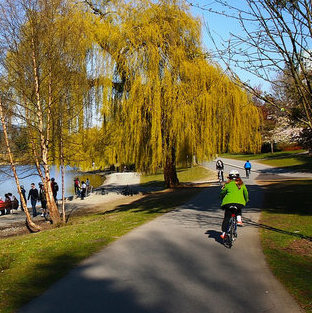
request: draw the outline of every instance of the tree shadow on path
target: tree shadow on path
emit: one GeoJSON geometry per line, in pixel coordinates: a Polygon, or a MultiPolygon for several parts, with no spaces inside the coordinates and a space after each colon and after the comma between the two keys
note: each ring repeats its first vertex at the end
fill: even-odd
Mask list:
{"type": "Polygon", "coordinates": [[[246,219],[245,217],[244,222],[244,223],[255,227],[264,229],[280,233],[307,240],[312,241],[312,237],[303,235],[298,233],[292,232],[285,230],[277,228],[271,226],[256,222],[248,218],[246,219]]]}

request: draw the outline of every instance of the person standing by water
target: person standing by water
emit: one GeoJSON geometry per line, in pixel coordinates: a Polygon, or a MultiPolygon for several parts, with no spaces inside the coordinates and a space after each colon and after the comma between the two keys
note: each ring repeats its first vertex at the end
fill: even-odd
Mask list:
{"type": "Polygon", "coordinates": [[[246,178],[250,178],[249,177],[251,170],[251,164],[248,159],[244,165],[244,166],[246,173],[246,178]]]}
{"type": "Polygon", "coordinates": [[[5,195],[5,201],[6,205],[5,209],[4,214],[8,214],[10,213],[11,205],[11,199],[8,193],[6,194],[5,195]]]}
{"type": "Polygon", "coordinates": [[[58,185],[54,178],[51,178],[51,187],[55,203],[57,203],[57,193],[59,189],[58,185]]]}
{"type": "Polygon", "coordinates": [[[39,185],[39,199],[41,203],[42,212],[41,217],[46,217],[47,213],[47,202],[45,193],[44,188],[44,186],[42,182],[40,182],[39,185]]]}
{"type": "Polygon", "coordinates": [[[13,214],[15,212],[12,210],[17,210],[19,205],[19,203],[15,196],[11,193],[8,193],[9,198],[11,202],[11,207],[9,212],[13,214]]]}
{"type": "MultiPolygon", "coordinates": [[[[27,205],[26,194],[26,190],[25,190],[23,185],[20,186],[22,195],[25,201],[26,206],[27,205]]],[[[24,209],[22,203],[22,198],[20,198],[20,200],[21,210],[24,211],[24,209]]]]}
{"type": "Polygon", "coordinates": [[[39,198],[39,196],[38,189],[36,188],[34,183],[31,184],[31,189],[29,190],[28,199],[29,200],[30,198],[31,202],[33,215],[33,217],[35,217],[37,216],[36,205],[39,198]]]}
{"type": "Polygon", "coordinates": [[[90,182],[88,178],[87,178],[85,183],[86,185],[86,195],[87,197],[90,192],[90,182]]]}
{"type": "Polygon", "coordinates": [[[5,203],[2,199],[2,197],[0,197],[0,216],[3,215],[5,215],[5,203]]]}
{"type": "Polygon", "coordinates": [[[76,179],[75,177],[74,184],[75,195],[80,196],[80,182],[78,176],[76,179]]]}
{"type": "Polygon", "coordinates": [[[82,180],[81,187],[81,200],[83,200],[86,195],[86,190],[87,186],[85,182],[83,181],[82,180]]]}

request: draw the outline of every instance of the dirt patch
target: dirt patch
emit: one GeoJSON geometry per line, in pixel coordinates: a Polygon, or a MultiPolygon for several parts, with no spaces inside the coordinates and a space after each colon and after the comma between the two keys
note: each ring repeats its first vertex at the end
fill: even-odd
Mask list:
{"type": "Polygon", "coordinates": [[[284,250],[290,253],[299,255],[304,256],[311,257],[312,259],[312,241],[307,240],[303,239],[296,239],[289,245],[287,246],[289,247],[284,248],[284,250]]]}
{"type": "MultiPolygon", "coordinates": [[[[24,222],[16,222],[11,225],[4,226],[0,228],[0,239],[2,239],[10,237],[23,235],[31,233],[30,232],[26,226],[26,221],[24,222]]],[[[36,224],[40,226],[41,230],[41,231],[49,229],[53,228],[52,227],[51,223],[47,221],[43,220],[41,221],[36,221],[36,224]]]]}

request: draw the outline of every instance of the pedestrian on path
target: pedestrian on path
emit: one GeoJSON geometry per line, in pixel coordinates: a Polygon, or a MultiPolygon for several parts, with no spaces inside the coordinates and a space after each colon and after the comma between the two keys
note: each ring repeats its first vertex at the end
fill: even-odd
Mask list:
{"type": "Polygon", "coordinates": [[[51,187],[55,203],[57,203],[57,193],[59,189],[58,185],[54,178],[51,178],[51,187]]]}
{"type": "Polygon", "coordinates": [[[217,160],[216,165],[216,169],[218,172],[218,176],[219,180],[221,178],[222,182],[224,182],[224,165],[222,161],[223,160],[218,159],[220,160],[217,160]],[[219,177],[220,174],[220,178],[219,177]]]}
{"type": "Polygon", "coordinates": [[[244,165],[244,166],[246,173],[246,177],[248,180],[251,170],[251,162],[250,164],[249,160],[247,160],[244,165]]]}
{"type": "Polygon", "coordinates": [[[46,196],[43,183],[41,181],[39,184],[40,191],[39,189],[39,199],[41,203],[42,212],[41,217],[46,217],[47,213],[47,203],[46,196]]]}
{"type": "Polygon", "coordinates": [[[35,186],[35,183],[33,183],[31,184],[31,188],[30,191],[29,189],[28,200],[30,199],[31,201],[33,217],[35,217],[37,216],[36,205],[39,198],[39,195],[38,190],[35,186]]]}
{"type": "MultiPolygon", "coordinates": [[[[23,199],[24,197],[25,203],[27,206],[26,194],[26,190],[25,190],[23,185],[20,186],[22,195],[23,199]]],[[[22,203],[22,198],[20,198],[20,200],[21,210],[24,211],[24,209],[22,203]]]]}

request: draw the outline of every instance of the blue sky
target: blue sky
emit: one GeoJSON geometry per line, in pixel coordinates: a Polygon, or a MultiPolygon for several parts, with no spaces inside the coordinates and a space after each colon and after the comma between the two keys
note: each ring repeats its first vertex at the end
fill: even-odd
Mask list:
{"type": "MultiPolygon", "coordinates": [[[[217,45],[221,47],[222,40],[228,40],[230,37],[230,33],[243,34],[242,30],[240,26],[237,21],[208,11],[196,8],[196,4],[204,8],[211,8],[214,10],[223,10],[225,9],[219,6],[212,0],[189,0],[189,3],[193,4],[191,11],[194,16],[200,17],[203,23],[202,34],[203,43],[207,50],[212,51],[214,55],[215,49],[214,45],[208,35],[207,30],[205,24],[208,25],[211,32],[212,33],[217,45]]],[[[239,77],[244,81],[250,81],[252,86],[256,86],[260,85],[263,90],[269,91],[270,87],[269,83],[264,81],[257,77],[240,69],[233,67],[234,70],[239,77]]],[[[243,8],[245,7],[244,1],[238,1],[236,0],[234,5],[243,8]]],[[[220,61],[219,63],[224,69],[224,64],[220,61]]]]}

